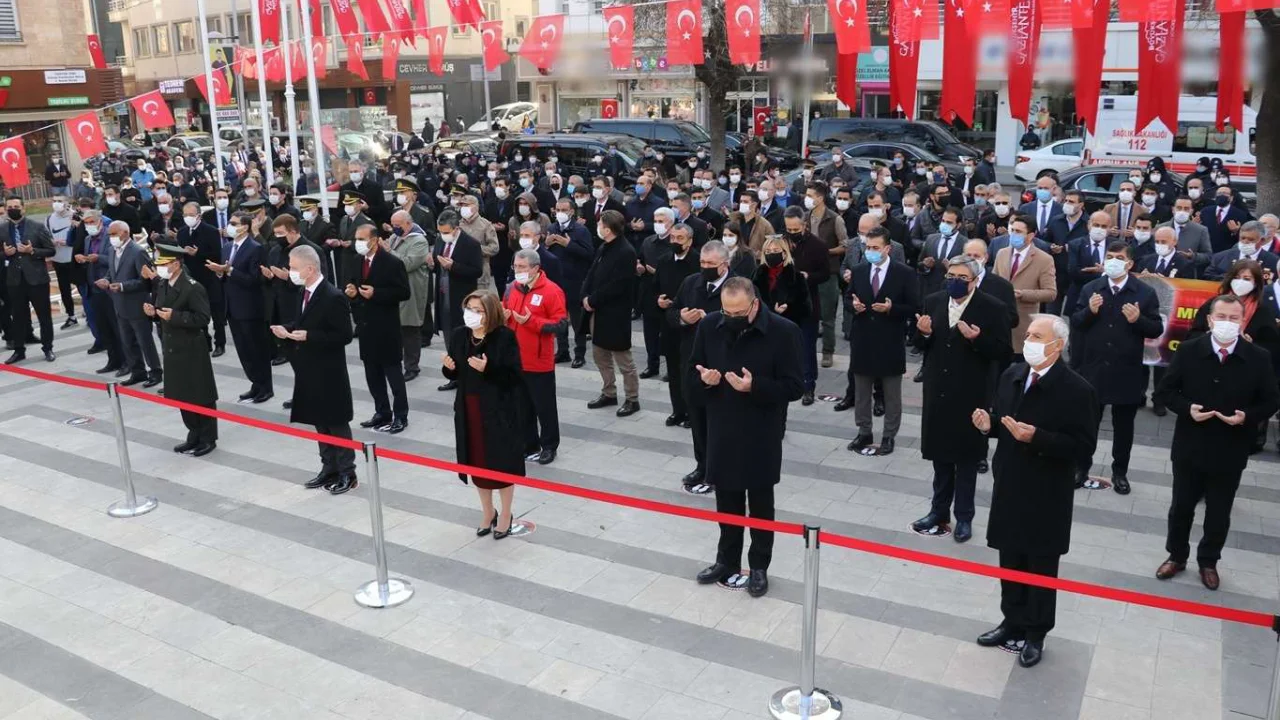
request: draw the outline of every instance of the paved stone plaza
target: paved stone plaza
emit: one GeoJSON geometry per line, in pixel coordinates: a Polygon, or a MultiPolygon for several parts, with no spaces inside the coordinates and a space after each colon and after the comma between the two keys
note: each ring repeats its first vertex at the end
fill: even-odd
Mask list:
{"type": "MultiPolygon", "coordinates": [[[[714,557],[715,525],[522,489],[516,491],[515,512],[538,526],[526,539],[474,538],[479,516],[475,493],[450,474],[385,461],[381,465],[391,570],[412,580],[418,595],[400,608],[378,611],[356,606],[352,590],[373,577],[366,485],[340,498],[301,488],[318,467],[315,444],[223,422],[218,451],[197,460],[170,451],[186,435],[176,411],[125,398],[131,458],[139,491],[159,497],[160,509],[133,521],[108,518],[104,509],[122,496],[110,410],[105,394],[0,374],[0,718],[15,720],[353,719],[742,720],[765,717],[772,692],[797,680],[802,575],[800,539],[778,537],[770,594],[763,599],[694,583],[691,577],[714,557]]],[[[850,720],[1240,720],[1265,716],[1277,642],[1270,631],[1062,594],[1043,664],[1029,671],[1016,667],[1015,656],[972,643],[999,620],[997,582],[829,547],[823,553],[817,679],[844,700],[850,720]]],[[[1079,491],[1071,554],[1063,560],[1064,577],[1272,613],[1280,593],[1280,457],[1270,450],[1252,461],[1238,496],[1218,594],[1202,589],[1193,569],[1172,583],[1157,582],[1170,489],[1168,445],[1174,418],[1139,412],[1131,495],[1079,491]]],[[[927,511],[931,468],[918,454],[920,387],[907,380],[905,425],[895,455],[868,459],[845,451],[854,420],[825,402],[791,408],[782,482],[778,489],[779,520],[821,524],[826,530],[989,563],[997,558],[983,540],[992,477],[980,475],[975,539],[966,545],[915,536],[907,524],[927,511]]],[[[641,382],[642,413],[623,419],[584,407],[600,385],[591,365],[580,370],[558,368],[563,443],[556,464],[529,470],[540,477],[657,500],[712,508],[713,501],[681,493],[679,478],[693,467],[688,430],[664,427],[668,389],[655,379],[641,382]]],[[[437,392],[439,343],[424,356],[424,375],[410,385],[410,429],[395,438],[357,430],[357,438],[453,460],[452,394],[437,392]]],[[[82,330],[57,335],[58,362],[30,367],[92,378],[103,356],[85,356],[91,338],[82,330]]],[[[276,399],[262,406],[222,408],[284,423],[292,373],[276,367],[276,399]]],[[[233,399],[247,387],[231,351],[214,362],[222,397],[233,399]]],[[[354,344],[349,351],[358,421],[373,414],[354,344]]],[[[818,393],[843,391],[844,356],[822,373],[818,393]]],[[[1110,463],[1107,426],[1096,457],[1110,463]]]]}

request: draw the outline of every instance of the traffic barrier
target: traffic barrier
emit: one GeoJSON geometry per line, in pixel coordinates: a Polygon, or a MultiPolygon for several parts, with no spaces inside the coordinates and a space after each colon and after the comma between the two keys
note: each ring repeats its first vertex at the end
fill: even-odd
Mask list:
{"type": "MultiPolygon", "coordinates": [[[[843,711],[839,698],[815,686],[816,646],[820,545],[826,543],[852,550],[960,572],[1228,622],[1270,628],[1280,641],[1280,615],[1177,599],[1062,578],[1055,578],[828,532],[815,526],[746,517],[590,489],[548,480],[516,475],[380,447],[372,443],[325,435],[277,423],[179,401],[117,385],[32,370],[10,365],[0,365],[0,371],[43,381],[92,390],[105,390],[111,400],[117,444],[127,497],[107,510],[114,517],[136,517],[157,507],[156,498],[135,496],[120,398],[124,396],[277,433],[361,451],[365,455],[376,577],[356,590],[356,602],[370,608],[392,607],[411,599],[414,590],[407,580],[388,576],[380,490],[378,458],[497,481],[652,512],[803,537],[805,545],[804,586],[800,651],[800,684],[779,690],[770,700],[769,712],[777,720],[837,720],[843,711]]],[[[1280,675],[1274,676],[1267,720],[1280,720],[1280,675]]],[[[1280,674],[1280,645],[1278,641],[1275,671],[1280,674]]]]}

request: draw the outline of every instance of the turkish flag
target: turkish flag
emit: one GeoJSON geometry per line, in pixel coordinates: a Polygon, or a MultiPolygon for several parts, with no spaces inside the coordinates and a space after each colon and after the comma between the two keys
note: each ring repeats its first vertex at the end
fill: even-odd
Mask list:
{"type": "Polygon", "coordinates": [[[149,130],[174,126],[175,122],[171,110],[158,90],[133,98],[130,102],[144,129],[149,130]]]}
{"type": "Polygon", "coordinates": [[[1243,83],[1245,12],[1220,13],[1220,28],[1219,73],[1216,120],[1218,132],[1224,132],[1227,122],[1237,129],[1243,128],[1243,83]]]}
{"type": "Polygon", "coordinates": [[[1076,114],[1091,132],[1096,132],[1097,127],[1096,122],[1109,17],[1109,13],[1100,8],[1098,13],[1091,12],[1092,24],[1087,27],[1073,29],[1074,54],[1074,69],[1076,80],[1076,114]]]}
{"type": "Polygon", "coordinates": [[[1157,0],[1154,4],[1166,7],[1153,9],[1153,16],[1163,17],[1164,12],[1171,11],[1173,17],[1146,21],[1139,24],[1138,39],[1138,93],[1135,132],[1142,132],[1153,120],[1160,119],[1169,131],[1176,131],[1181,83],[1181,60],[1183,27],[1185,4],[1180,0],[1157,0]]]}
{"type": "Polygon", "coordinates": [[[760,0],[727,0],[725,10],[727,40],[730,62],[736,65],[753,65],[759,62],[761,55],[761,43],[760,0]]]}
{"type": "Polygon", "coordinates": [[[1006,33],[1008,28],[1009,4],[1010,0],[968,0],[963,6],[965,20],[968,25],[968,34],[975,39],[982,36],[1006,33]]]}
{"type": "Polygon", "coordinates": [[[321,129],[321,138],[323,146],[336,156],[340,154],[340,149],[337,142],[336,133],[332,125],[323,125],[321,129]]]}
{"type": "Polygon", "coordinates": [[[414,39],[413,21],[405,7],[400,0],[385,0],[390,13],[391,25],[399,31],[399,39],[403,42],[409,44],[415,44],[414,39]]]}
{"type": "Polygon", "coordinates": [[[289,55],[292,79],[297,80],[307,77],[306,50],[302,41],[294,41],[290,43],[289,55]]]}
{"type": "Polygon", "coordinates": [[[0,142],[0,180],[10,189],[26,185],[30,182],[27,156],[22,136],[18,136],[0,142]]]}
{"type": "Polygon", "coordinates": [[[704,63],[703,34],[701,4],[698,0],[668,0],[667,5],[667,61],[669,65],[699,65],[704,63]]]}
{"type": "Polygon", "coordinates": [[[870,35],[866,12],[866,0],[827,0],[831,24],[836,39],[838,56],[870,50],[870,35]]]}
{"type": "Polygon", "coordinates": [[[836,54],[836,80],[835,91],[837,99],[848,107],[851,112],[856,108],[857,100],[856,78],[858,58],[857,52],[847,54],[836,54]]]}
{"type": "Polygon", "coordinates": [[[479,28],[479,23],[485,19],[485,15],[477,0],[447,0],[448,7],[457,24],[463,26],[471,26],[479,28]]]}
{"type": "Polygon", "coordinates": [[[397,65],[400,49],[400,44],[396,38],[397,33],[389,31],[382,33],[382,58],[381,73],[384,80],[394,79],[397,75],[397,65]]]}
{"type": "Polygon", "coordinates": [[[429,26],[429,15],[426,0],[412,0],[412,9],[413,15],[412,24],[416,34],[420,35],[427,40],[427,35],[426,31],[429,26]]]}
{"type": "Polygon", "coordinates": [[[618,112],[619,100],[610,98],[600,100],[600,108],[601,118],[606,119],[613,119],[618,117],[618,112]]]}
{"type": "Polygon", "coordinates": [[[559,55],[565,20],[564,14],[543,15],[535,18],[518,52],[537,68],[541,70],[550,69],[559,55]]]}
{"type": "Polygon", "coordinates": [[[264,73],[266,81],[279,82],[283,82],[285,78],[285,58],[281,47],[276,46],[263,51],[263,63],[265,67],[264,73]]]}
{"type": "Polygon", "coordinates": [[[86,159],[108,151],[108,147],[102,132],[101,126],[95,111],[90,111],[66,120],[65,124],[81,157],[86,159]]]}
{"type": "Polygon", "coordinates": [[[364,2],[359,2],[358,7],[365,22],[365,28],[370,35],[381,35],[391,29],[389,24],[381,9],[375,0],[367,0],[364,2]]]}
{"type": "Polygon", "coordinates": [[[280,38],[280,11],[279,0],[255,0],[258,4],[262,39],[264,43],[269,42],[278,43],[280,38]]]}
{"type": "Polygon", "coordinates": [[[486,71],[491,72],[508,60],[510,56],[503,48],[502,21],[485,21],[481,26],[482,47],[484,64],[486,71]]]}
{"type": "MultiPolygon", "coordinates": [[[[313,37],[324,36],[320,4],[319,0],[309,0],[310,12],[310,26],[313,37]]],[[[297,0],[298,6],[298,17],[300,23],[303,16],[302,0],[297,0]]]]}
{"type": "Polygon", "coordinates": [[[1008,91],[1011,117],[1019,120],[1025,125],[1028,119],[1041,24],[1039,6],[1041,0],[1013,0],[1010,9],[1010,16],[1008,49],[1008,91]]]}
{"type": "Polygon", "coordinates": [[[899,0],[890,0],[889,9],[889,31],[888,35],[889,67],[889,93],[890,109],[900,108],[908,119],[914,119],[920,44],[918,39],[911,39],[912,35],[918,35],[920,28],[911,26],[918,24],[913,17],[912,9],[899,0]]]}
{"type": "Polygon", "coordinates": [[[322,36],[313,36],[311,44],[311,52],[314,65],[315,77],[318,79],[325,79],[327,75],[327,38],[322,36]]]}
{"type": "Polygon", "coordinates": [[[611,60],[611,66],[616,69],[625,69],[630,68],[634,61],[634,8],[630,6],[615,6],[604,8],[603,12],[609,44],[611,60]]]}
{"type": "Polygon", "coordinates": [[[769,106],[755,106],[752,108],[753,128],[754,135],[758,137],[763,137],[768,121],[772,114],[772,108],[769,106]]]}
{"type": "Polygon", "coordinates": [[[445,44],[450,26],[436,26],[427,29],[427,34],[429,57],[429,68],[432,73],[441,77],[444,73],[445,44]]]}
{"type": "Polygon", "coordinates": [[[237,73],[245,80],[255,78],[254,70],[251,60],[253,56],[250,50],[241,46],[234,46],[234,58],[232,64],[233,72],[237,73]]]}
{"type": "Polygon", "coordinates": [[[916,42],[920,40],[939,38],[937,4],[935,0],[889,0],[890,9],[900,27],[898,34],[903,42],[916,42]]]}
{"type": "Polygon", "coordinates": [[[347,54],[346,67],[348,71],[365,81],[369,81],[369,75],[364,63],[363,46],[363,38],[358,37],[349,37],[345,39],[347,54]]]}
{"type": "Polygon", "coordinates": [[[93,67],[99,69],[104,69],[107,67],[100,40],[98,35],[94,34],[87,35],[87,43],[92,62],[93,67]]]}
{"type": "Polygon", "coordinates": [[[210,105],[214,107],[230,104],[231,99],[230,90],[225,77],[221,70],[212,71],[213,89],[212,97],[206,85],[207,75],[203,74],[197,76],[193,79],[197,87],[210,105]]]}
{"type": "Polygon", "coordinates": [[[338,32],[342,37],[347,38],[361,35],[359,25],[351,6],[351,0],[331,0],[330,4],[338,32]]]}
{"type": "Polygon", "coordinates": [[[976,92],[978,34],[971,25],[976,26],[981,22],[980,17],[966,15],[965,0],[947,0],[943,25],[945,34],[942,85],[938,116],[947,122],[959,118],[967,127],[972,127],[976,92]]]}

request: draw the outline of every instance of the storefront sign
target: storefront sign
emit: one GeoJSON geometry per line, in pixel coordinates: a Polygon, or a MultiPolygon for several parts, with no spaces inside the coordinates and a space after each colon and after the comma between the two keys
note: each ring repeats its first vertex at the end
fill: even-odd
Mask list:
{"type": "Polygon", "coordinates": [[[66,70],[44,70],[44,78],[45,84],[50,85],[83,84],[87,82],[86,72],[82,69],[68,69],[66,70]]]}
{"type": "Polygon", "coordinates": [[[158,90],[163,94],[184,94],[185,81],[182,79],[168,79],[158,81],[158,90]]]}
{"type": "Polygon", "coordinates": [[[889,79],[889,56],[887,47],[877,47],[868,52],[859,53],[856,79],[858,83],[874,82],[879,83],[887,83],[889,79]]]}
{"type": "MultiPolygon", "coordinates": [[[[428,61],[424,60],[400,60],[397,65],[397,77],[415,82],[424,83],[429,79],[435,79],[439,80],[442,76],[431,73],[428,61]]],[[[443,73],[445,77],[452,75],[456,69],[455,63],[447,61],[442,64],[443,73]]],[[[481,77],[473,78],[483,80],[481,77]]]]}
{"type": "MultiPolygon", "coordinates": [[[[485,78],[486,73],[483,72],[483,63],[470,64],[470,78],[472,82],[483,82],[485,78]]],[[[489,81],[498,81],[502,80],[501,65],[492,71],[487,73],[489,81]]]]}
{"type": "Polygon", "coordinates": [[[51,97],[47,99],[48,105],[51,107],[89,105],[89,98],[86,96],[66,96],[62,97],[51,97]]]}

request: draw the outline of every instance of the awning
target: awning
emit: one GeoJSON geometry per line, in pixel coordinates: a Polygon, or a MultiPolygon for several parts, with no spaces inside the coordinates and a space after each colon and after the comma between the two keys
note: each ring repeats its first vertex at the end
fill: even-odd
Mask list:
{"type": "Polygon", "coordinates": [[[72,118],[94,109],[88,106],[68,109],[54,108],[33,110],[13,111],[0,111],[0,123],[31,122],[50,122],[72,118]]]}

